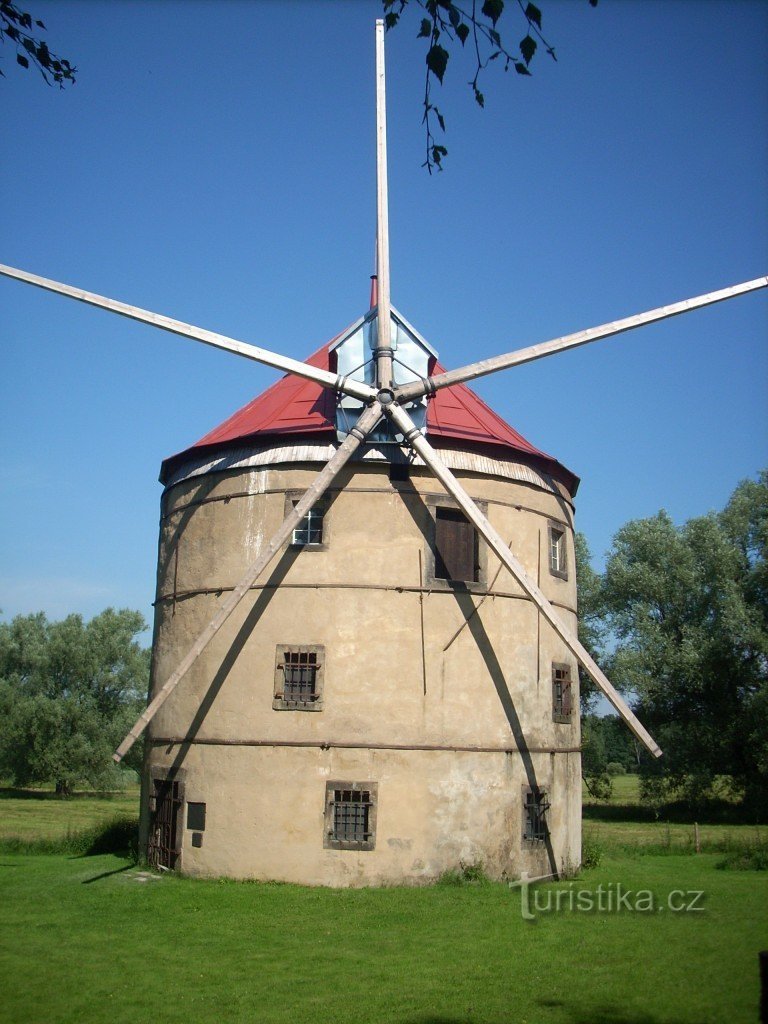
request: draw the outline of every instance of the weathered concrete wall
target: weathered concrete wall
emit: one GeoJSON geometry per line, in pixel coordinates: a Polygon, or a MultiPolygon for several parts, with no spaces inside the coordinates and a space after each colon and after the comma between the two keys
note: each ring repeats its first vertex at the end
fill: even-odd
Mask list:
{"type": "MultiPolygon", "coordinates": [[[[410,483],[390,483],[387,465],[350,467],[331,496],[322,550],[286,548],[241,604],[152,723],[147,770],[183,768],[187,800],[206,803],[207,821],[200,848],[191,847],[191,833],[185,827],[181,867],[184,872],[341,885],[424,880],[463,863],[482,862],[491,875],[543,874],[576,866],[580,858],[580,741],[577,709],[568,725],[552,721],[552,662],[572,665],[574,702],[578,702],[576,662],[511,577],[481,542],[482,583],[461,588],[428,577],[431,504],[445,502],[440,487],[427,471],[412,471],[410,483]],[[370,852],[324,849],[325,782],[332,779],[378,783],[376,845],[370,852]],[[319,644],[325,648],[323,711],[273,710],[276,645],[319,644]],[[523,789],[537,786],[548,794],[549,842],[523,841],[523,789]]],[[[160,686],[214,614],[222,592],[234,585],[284,519],[287,496],[308,486],[319,467],[286,464],[275,468],[214,474],[177,485],[166,494],[160,543],[153,685],[160,686]]],[[[575,578],[570,506],[558,496],[530,485],[466,473],[459,477],[472,496],[485,503],[489,519],[575,631],[575,578]],[[566,527],[568,580],[549,573],[549,523],[566,527]]]]}

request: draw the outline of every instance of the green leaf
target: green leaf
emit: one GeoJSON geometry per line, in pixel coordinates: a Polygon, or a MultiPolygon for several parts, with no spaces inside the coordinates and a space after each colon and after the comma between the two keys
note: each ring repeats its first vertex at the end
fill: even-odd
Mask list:
{"type": "Polygon", "coordinates": [[[426,61],[428,68],[439,80],[442,84],[445,71],[447,66],[449,55],[447,51],[438,44],[434,44],[430,49],[426,57],[426,61]]]}
{"type": "Polygon", "coordinates": [[[497,47],[501,47],[501,38],[499,33],[492,29],[489,32],[489,36],[491,40],[497,47]]]}
{"type": "Polygon", "coordinates": [[[530,76],[531,74],[526,65],[520,62],[515,62],[514,67],[518,74],[530,76]]]}
{"type": "Polygon", "coordinates": [[[484,95],[479,90],[476,85],[473,85],[475,99],[478,104],[481,108],[484,108],[484,95]]]}
{"type": "Polygon", "coordinates": [[[452,3],[449,8],[449,19],[452,26],[455,30],[461,22],[461,17],[460,13],[456,7],[452,3]]]}
{"type": "Polygon", "coordinates": [[[432,22],[427,19],[422,19],[420,29],[417,38],[430,36],[432,31],[432,22]]]}
{"type": "Polygon", "coordinates": [[[42,21],[38,20],[35,23],[38,27],[45,30],[47,28],[46,27],[42,21]]]}
{"type": "Polygon", "coordinates": [[[399,19],[399,14],[394,12],[390,12],[385,15],[385,28],[388,30],[396,26],[399,19]]]}
{"type": "Polygon", "coordinates": [[[528,35],[522,39],[519,45],[520,46],[520,50],[526,65],[530,64],[530,62],[536,51],[537,47],[537,42],[529,35],[528,35]]]}
{"type": "Polygon", "coordinates": [[[21,54],[17,54],[16,59],[18,64],[25,68],[29,68],[29,62],[26,57],[21,54]]]}
{"type": "Polygon", "coordinates": [[[504,0],[485,0],[482,9],[482,14],[489,18],[495,26],[504,9],[504,0]]]}
{"type": "Polygon", "coordinates": [[[525,9],[525,15],[529,22],[534,23],[541,31],[541,11],[532,3],[528,3],[525,9]]]}
{"type": "Polygon", "coordinates": [[[456,34],[460,40],[463,46],[469,34],[469,29],[467,25],[462,23],[457,26],[456,30],[456,34]]]}
{"type": "Polygon", "coordinates": [[[444,119],[441,113],[435,108],[435,112],[439,125],[443,132],[445,131],[445,124],[444,119]]]}

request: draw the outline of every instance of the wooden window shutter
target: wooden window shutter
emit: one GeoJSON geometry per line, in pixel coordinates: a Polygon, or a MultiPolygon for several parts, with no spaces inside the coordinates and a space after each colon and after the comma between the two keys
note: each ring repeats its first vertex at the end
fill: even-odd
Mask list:
{"type": "Polygon", "coordinates": [[[439,579],[473,582],[478,581],[478,547],[476,531],[460,510],[449,508],[435,508],[435,577],[439,579]]]}

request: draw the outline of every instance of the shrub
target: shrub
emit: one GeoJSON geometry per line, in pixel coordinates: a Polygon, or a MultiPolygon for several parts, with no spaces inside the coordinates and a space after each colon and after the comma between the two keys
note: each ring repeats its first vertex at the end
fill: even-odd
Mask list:
{"type": "Polygon", "coordinates": [[[601,862],[603,854],[602,846],[593,838],[589,837],[582,842],[582,858],[581,865],[583,869],[589,869],[598,867],[601,862]]]}
{"type": "Polygon", "coordinates": [[[625,766],[618,762],[609,762],[606,767],[606,770],[609,776],[618,776],[627,774],[625,766]]]}
{"type": "Polygon", "coordinates": [[[742,846],[738,846],[728,851],[725,857],[717,863],[716,867],[722,870],[747,870],[764,871],[768,870],[768,842],[759,836],[755,841],[742,846]]]}
{"type": "Polygon", "coordinates": [[[461,862],[459,868],[446,871],[438,878],[437,885],[451,886],[484,885],[490,881],[484,871],[482,864],[479,862],[468,864],[461,862]]]}

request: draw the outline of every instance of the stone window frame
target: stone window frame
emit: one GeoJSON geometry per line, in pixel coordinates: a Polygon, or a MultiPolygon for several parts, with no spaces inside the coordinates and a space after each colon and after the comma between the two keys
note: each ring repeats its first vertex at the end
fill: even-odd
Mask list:
{"type": "Polygon", "coordinates": [[[378,796],[378,783],[373,781],[356,782],[331,780],[325,783],[324,827],[323,844],[325,849],[356,851],[371,851],[375,849],[378,796]],[[334,838],[335,824],[336,791],[369,792],[367,829],[368,839],[364,841],[353,841],[334,838]]]}
{"type": "MultiPolygon", "coordinates": [[[[476,533],[478,548],[478,581],[448,580],[435,576],[435,558],[437,509],[442,508],[463,511],[457,501],[449,496],[431,496],[426,499],[426,506],[429,514],[425,555],[425,584],[433,590],[464,590],[477,593],[486,593],[487,586],[488,547],[484,539],[472,524],[470,524],[476,533]]],[[[486,518],[488,514],[488,501],[473,498],[474,503],[486,518]]]]}
{"type": "MultiPolygon", "coordinates": [[[[296,530],[292,531],[290,546],[303,551],[314,552],[326,551],[329,547],[329,522],[330,500],[329,496],[325,495],[318,500],[313,507],[313,511],[319,507],[323,508],[322,539],[320,544],[304,543],[296,540],[296,530]]],[[[293,489],[285,492],[284,511],[284,517],[288,516],[293,510],[298,501],[306,494],[306,489],[293,489]]]]}
{"type": "Polygon", "coordinates": [[[574,671],[570,664],[558,662],[552,662],[552,720],[558,724],[570,724],[573,720],[573,689],[574,671]],[[568,684],[562,687],[559,697],[557,691],[558,683],[568,684]],[[557,673],[565,673],[562,679],[557,679],[557,673]],[[566,700],[565,698],[566,691],[570,692],[566,700]]]}
{"type": "Polygon", "coordinates": [[[550,833],[547,817],[551,805],[547,798],[549,793],[545,788],[526,786],[522,786],[522,841],[524,845],[536,846],[547,841],[550,833]],[[530,812],[535,809],[533,817],[530,812]]]}
{"type": "Polygon", "coordinates": [[[278,710],[318,712],[324,709],[325,646],[318,644],[277,644],[275,654],[274,686],[272,708],[278,710]],[[310,701],[288,699],[284,698],[284,676],[285,654],[294,652],[312,654],[316,654],[315,689],[315,699],[310,701]]]}
{"type": "Polygon", "coordinates": [[[568,580],[567,528],[564,524],[550,520],[548,524],[548,556],[547,556],[549,571],[551,575],[564,580],[568,580]]]}

